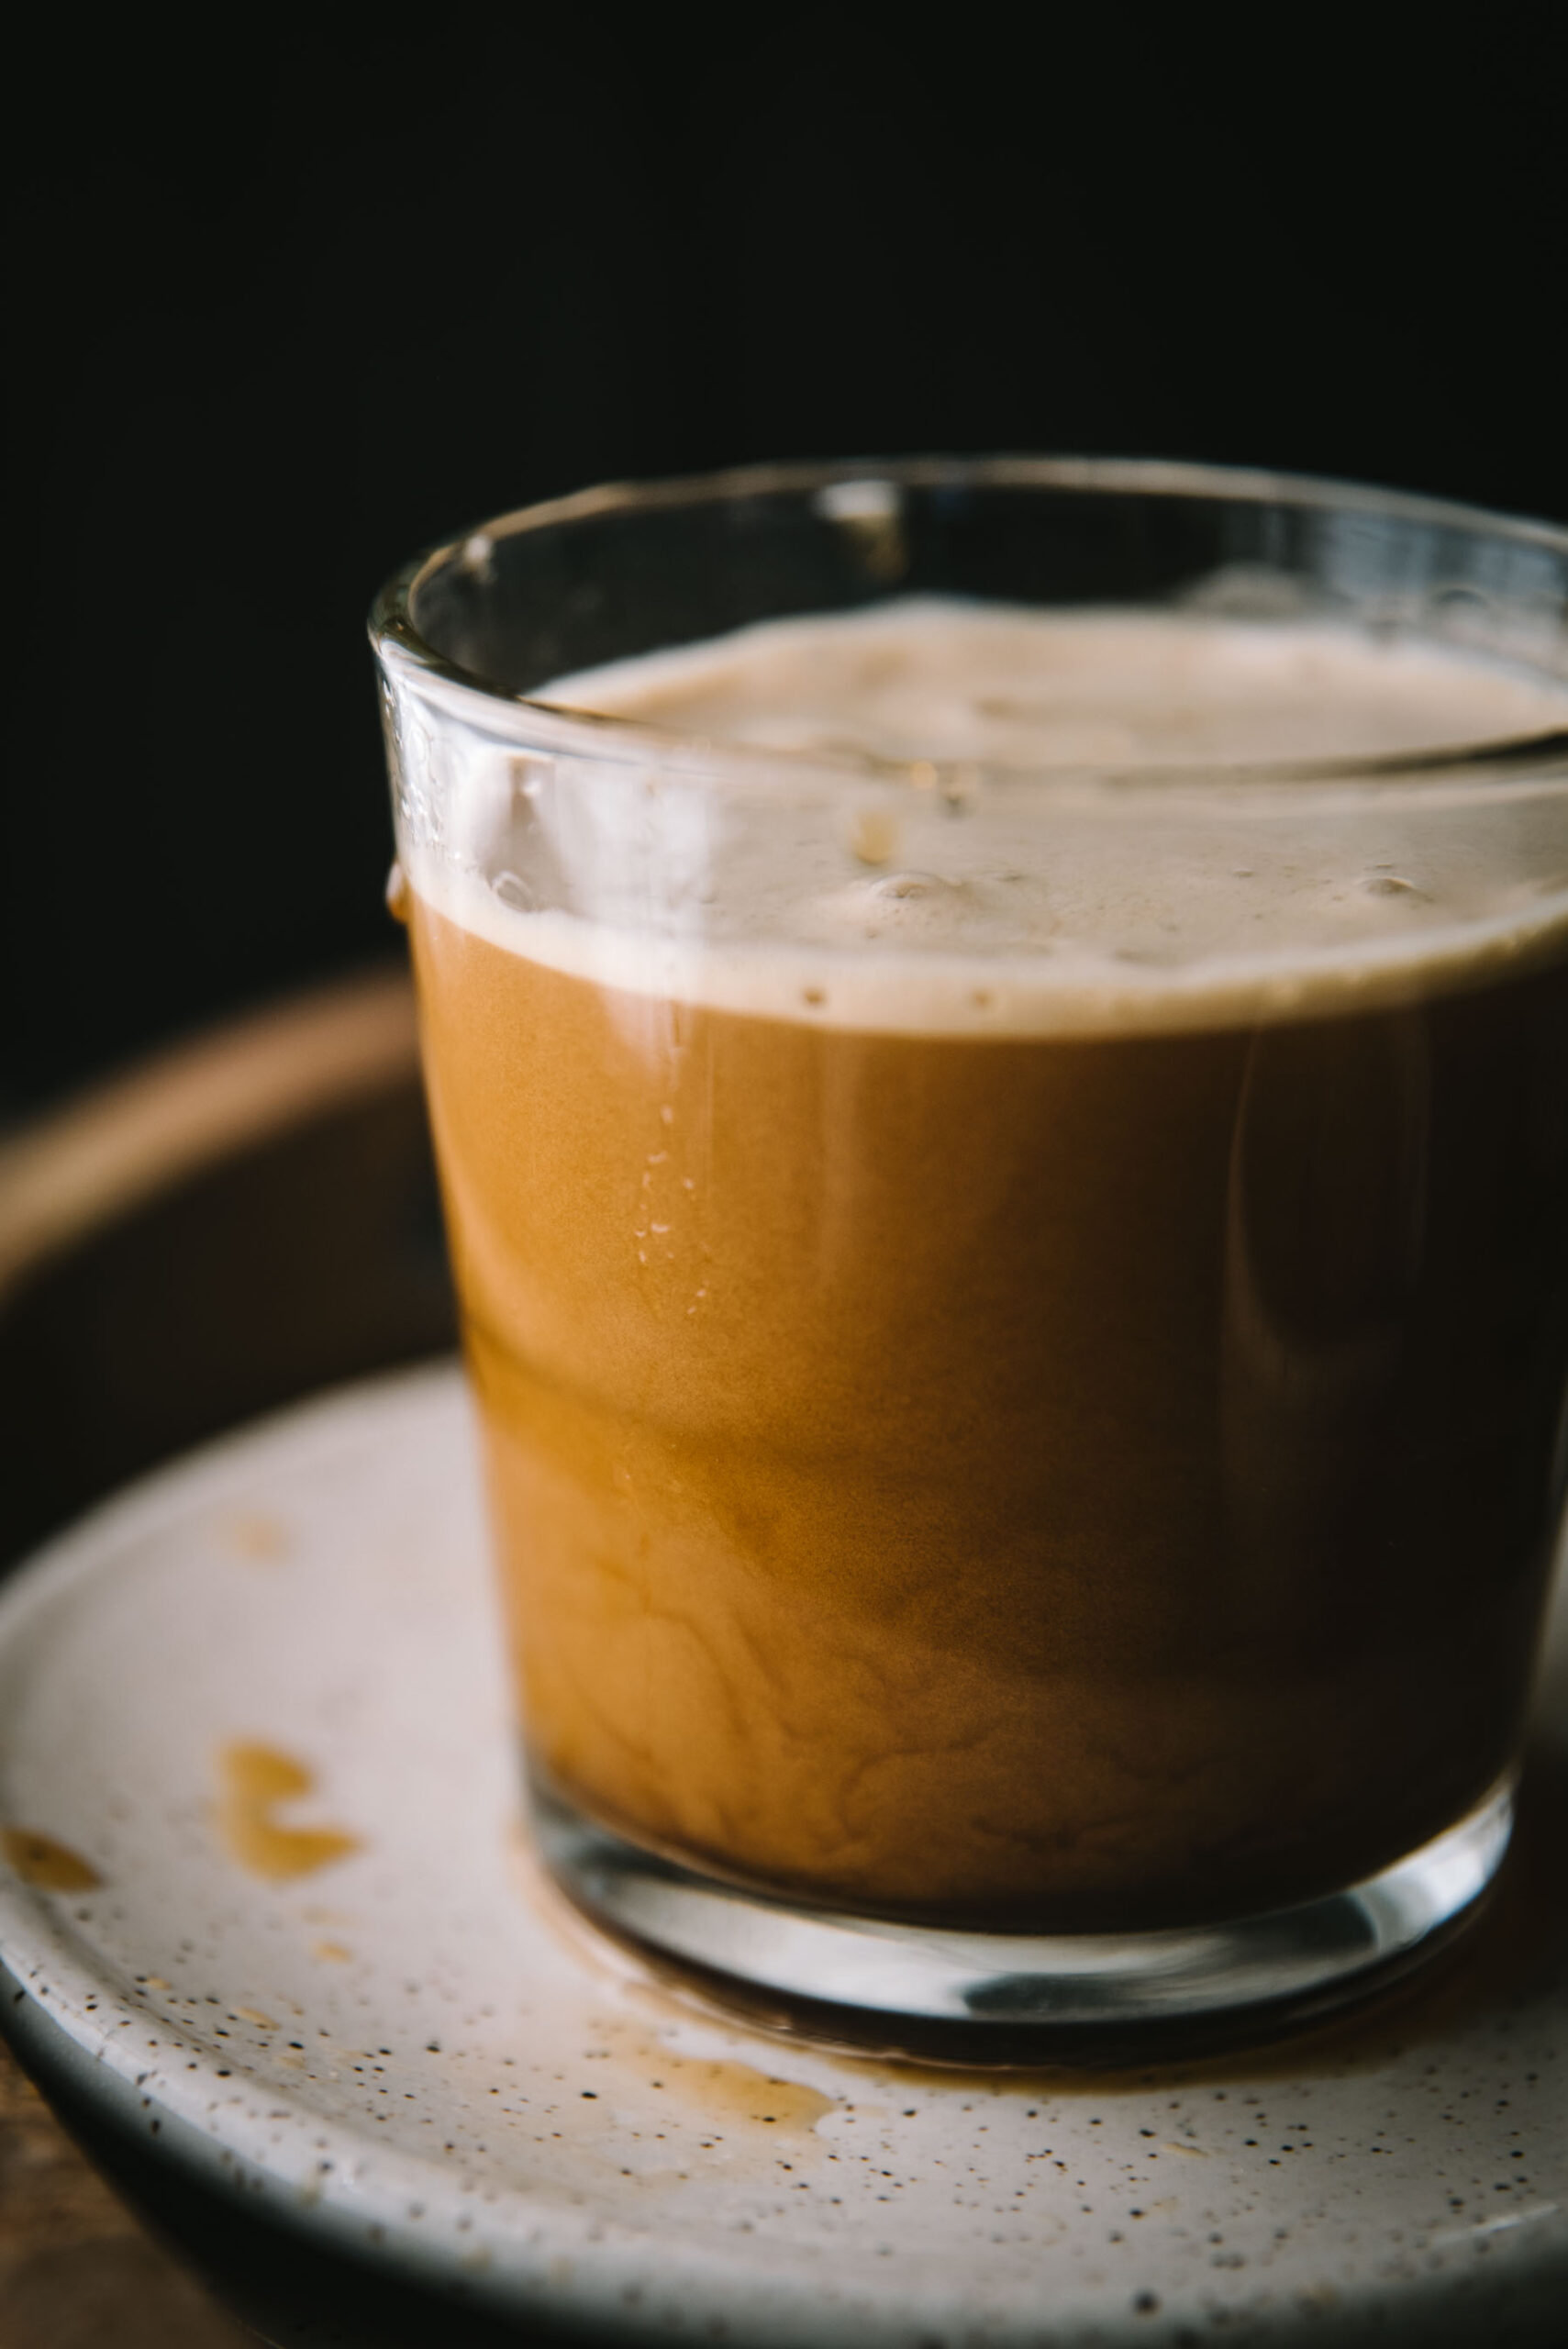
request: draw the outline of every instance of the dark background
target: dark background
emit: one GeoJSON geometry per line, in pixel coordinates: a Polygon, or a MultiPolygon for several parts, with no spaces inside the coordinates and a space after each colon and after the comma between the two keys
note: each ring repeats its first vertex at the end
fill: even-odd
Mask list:
{"type": "Polygon", "coordinates": [[[1036,11],[1024,47],[978,14],[871,28],[810,11],[730,24],[701,50],[661,16],[437,19],[344,52],[275,18],[223,60],[136,31],[117,52],[61,33],[57,63],[23,97],[41,135],[10,220],[22,271],[17,467],[23,666],[14,668],[3,933],[6,1012],[0,1118],[22,1116],[126,1055],[232,1007],[394,949],[380,896],[390,845],[362,615],[382,575],[417,547],[494,511],[590,482],[772,457],[1008,449],[1192,456],[1378,480],[1516,510],[1564,513],[1562,40],[1547,8],[1472,11],[1454,48],[1425,19],[1419,52],[1373,57],[1365,21],[1291,17],[1207,35],[1182,12],[1108,7],[1087,21],[1036,11]]]}

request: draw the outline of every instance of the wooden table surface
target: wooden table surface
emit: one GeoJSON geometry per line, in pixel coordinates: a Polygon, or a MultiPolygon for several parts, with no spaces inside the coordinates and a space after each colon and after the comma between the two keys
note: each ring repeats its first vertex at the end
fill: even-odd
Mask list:
{"type": "Polygon", "coordinates": [[[0,2042],[0,2349],[239,2349],[253,2342],[161,2248],[75,2148],[0,2042]]]}

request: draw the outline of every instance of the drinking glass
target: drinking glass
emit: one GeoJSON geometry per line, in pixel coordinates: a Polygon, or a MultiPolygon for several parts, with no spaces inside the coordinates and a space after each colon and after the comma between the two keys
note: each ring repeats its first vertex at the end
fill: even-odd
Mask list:
{"type": "Polygon", "coordinates": [[[432,1125],[486,1470],[531,1810],[547,1867],[600,1927],[717,1996],[840,2041],[1012,2060],[1022,2048],[1073,2059],[1308,2017],[1416,1962],[1474,1913],[1507,1849],[1524,1711],[1568,1472],[1568,766],[1562,720],[1389,751],[1370,736],[1329,757],[1142,755],[1103,681],[1050,763],[792,734],[751,741],[573,705],[572,676],[804,615],[852,617],[902,599],[1227,629],[1265,649],[1291,629],[1531,681],[1567,709],[1568,533],[1365,488],[1147,462],[1001,460],[789,467],[584,494],[492,521],[410,564],[382,593],[373,620],[432,1125]]]}

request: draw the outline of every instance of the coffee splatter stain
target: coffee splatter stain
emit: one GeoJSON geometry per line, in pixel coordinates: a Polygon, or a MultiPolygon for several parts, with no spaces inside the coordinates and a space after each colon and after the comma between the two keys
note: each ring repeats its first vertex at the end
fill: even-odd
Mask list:
{"type": "Polygon", "coordinates": [[[237,2017],[269,2031],[275,2030],[279,2027],[274,2020],[262,2011],[249,2006],[241,2005],[235,2008],[233,2011],[237,2017]]]}
{"type": "Polygon", "coordinates": [[[771,2073],[740,2059],[684,2054],[620,2018],[605,2017],[601,2027],[606,2039],[616,2043],[618,2058],[629,2064],[653,2090],[665,2094],[713,2123],[746,2121],[771,2132],[810,2132],[826,2114],[840,2110],[840,2099],[801,2083],[771,2073]]]}
{"type": "Polygon", "coordinates": [[[104,1881],[96,1869],[71,1847],[37,1831],[13,1827],[0,1828],[0,1850],[15,1873],[25,1882],[39,1888],[62,1892],[80,1892],[99,1887],[104,1881]]]}
{"type": "Polygon", "coordinates": [[[332,1940],[319,1939],[311,1945],[311,1955],[320,1962],[344,1964],[351,1962],[352,1951],[341,1943],[332,1940]]]}
{"type": "Polygon", "coordinates": [[[232,1860],[248,1872],[268,1882],[283,1882],[313,1873],[361,1849],[361,1839],[339,1827],[293,1827],[277,1823],[276,1809],[313,1793],[315,1775],[297,1760],[268,1745],[238,1741],[225,1747],[218,1757],[223,1793],[216,1811],[217,1829],[232,1860]]]}
{"type": "Polygon", "coordinates": [[[236,1804],[265,1807],[306,1794],[314,1789],[314,1775],[307,1766],[275,1748],[259,1742],[235,1742],[224,1748],[218,1761],[228,1799],[236,1804]]]}
{"type": "Polygon", "coordinates": [[[740,2120],[785,2132],[811,2131],[824,2115],[838,2109],[837,2099],[807,2086],[770,2075],[751,2065],[734,2060],[707,2060],[676,2056],[665,2052],[659,2053],[652,2077],[687,2104],[716,2119],[740,2120]]]}
{"type": "Polygon", "coordinates": [[[246,1512],[234,1515],[228,1521],[225,1529],[229,1546],[241,1556],[258,1562],[272,1562],[286,1555],[291,1546],[287,1530],[278,1519],[260,1512],[246,1512]]]}

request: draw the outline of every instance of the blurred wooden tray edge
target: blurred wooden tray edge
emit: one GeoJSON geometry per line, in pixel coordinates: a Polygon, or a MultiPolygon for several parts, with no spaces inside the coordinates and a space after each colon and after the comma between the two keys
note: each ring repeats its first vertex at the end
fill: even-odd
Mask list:
{"type": "Polygon", "coordinates": [[[384,963],[206,1030],[133,1066],[0,1141],[0,1426],[6,1429],[6,1473],[0,1479],[0,1562],[14,1559],[117,1485],[226,1428],[318,1388],[450,1346],[455,1335],[435,1180],[419,1083],[413,991],[406,971],[384,963]]]}
{"type": "Polygon", "coordinates": [[[321,1107],[380,1092],[417,1068],[414,996],[407,974],[396,967],[379,967],[272,1004],[161,1051],[0,1141],[0,1296],[28,1267],[194,1172],[306,1118],[321,1107]]]}

